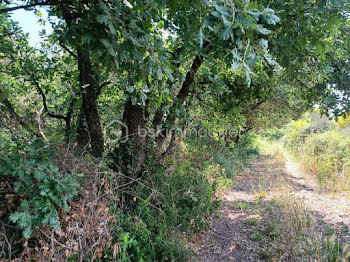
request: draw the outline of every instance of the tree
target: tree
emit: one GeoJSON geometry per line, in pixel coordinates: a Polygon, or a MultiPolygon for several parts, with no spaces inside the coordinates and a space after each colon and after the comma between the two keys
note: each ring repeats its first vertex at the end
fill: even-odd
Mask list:
{"type": "MultiPolygon", "coordinates": [[[[196,113],[210,112],[217,116],[209,121],[223,118],[226,128],[232,119],[238,131],[246,126],[240,120],[252,113],[254,105],[270,100],[270,110],[275,110],[271,103],[276,98],[274,93],[277,87],[284,86],[282,92],[295,92],[310,104],[321,101],[326,88],[324,84],[332,80],[328,76],[347,48],[337,42],[348,39],[344,33],[347,18],[345,1],[328,2],[324,1],[296,1],[278,0],[265,2],[216,0],[212,1],[178,1],[170,0],[161,2],[148,0],[136,1],[99,0],[93,1],[25,1],[22,6],[0,8],[0,14],[20,8],[35,8],[39,6],[49,6],[51,15],[57,15],[61,20],[54,25],[56,44],[64,47],[65,51],[76,63],[78,70],[73,78],[79,79],[79,99],[81,103],[79,118],[78,137],[90,137],[92,155],[101,156],[104,149],[102,126],[109,125],[104,120],[111,120],[111,115],[115,115],[127,125],[122,131],[122,136],[129,136],[128,143],[118,143],[115,150],[117,166],[125,172],[141,175],[147,156],[161,158],[173,151],[179,134],[175,128],[186,125],[196,113]],[[152,128],[160,130],[155,137],[143,136],[138,130],[152,128]],[[116,107],[105,109],[98,106],[107,99],[116,107]],[[88,134],[82,132],[87,127],[88,134]]],[[[341,67],[348,65],[345,58],[341,67]]],[[[343,83],[343,78],[337,77],[338,81],[343,83]]]]}

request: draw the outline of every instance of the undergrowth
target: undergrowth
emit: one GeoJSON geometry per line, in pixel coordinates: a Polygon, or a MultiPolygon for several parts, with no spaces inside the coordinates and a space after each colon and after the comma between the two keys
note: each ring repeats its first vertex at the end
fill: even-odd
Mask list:
{"type": "Polygon", "coordinates": [[[270,261],[327,261],[332,262],[349,261],[350,257],[349,246],[339,234],[332,231],[329,235],[322,226],[320,227],[314,214],[305,207],[303,200],[297,197],[288,181],[285,177],[286,176],[284,168],[285,160],[279,143],[269,141],[259,138],[259,144],[264,146],[266,150],[264,153],[265,157],[266,169],[259,176],[269,183],[263,182],[264,194],[259,194],[254,206],[254,212],[258,214],[260,218],[250,225],[253,227],[252,239],[258,242],[260,247],[258,252],[261,258],[270,261]]]}
{"type": "Polygon", "coordinates": [[[76,155],[59,145],[46,145],[39,141],[19,148],[14,145],[3,145],[1,149],[2,159],[0,173],[9,179],[0,182],[5,192],[10,192],[9,188],[13,188],[10,199],[8,194],[1,194],[1,201],[9,207],[1,210],[2,236],[0,240],[2,250],[1,257],[10,259],[22,257],[28,260],[63,261],[185,261],[190,259],[191,253],[186,244],[194,235],[208,227],[209,223],[208,219],[219,205],[220,192],[231,186],[235,175],[241,170],[249,167],[249,161],[257,157],[259,153],[248,138],[237,145],[222,149],[222,144],[211,141],[191,139],[181,143],[174,155],[170,156],[161,164],[156,162],[153,158],[147,159],[142,177],[133,177],[111,170],[106,159],[98,162],[87,155],[76,155]],[[19,240],[22,232],[25,238],[19,240]]]}
{"type": "Polygon", "coordinates": [[[259,213],[264,214],[264,218],[259,221],[254,230],[253,239],[261,243],[261,248],[259,252],[261,258],[271,261],[327,261],[332,262],[349,261],[350,257],[349,246],[342,241],[336,233],[330,237],[326,236],[317,229],[315,218],[304,206],[302,201],[289,192],[284,191],[283,196],[273,199],[269,202],[259,202],[259,213]]]}
{"type": "Polygon", "coordinates": [[[341,190],[350,191],[350,134],[349,117],[338,118],[338,122],[331,120],[321,115],[316,109],[315,111],[305,114],[301,120],[294,121],[287,126],[283,140],[285,146],[303,165],[307,172],[314,174],[317,178],[321,187],[326,190],[333,190],[331,191],[341,190]]]}

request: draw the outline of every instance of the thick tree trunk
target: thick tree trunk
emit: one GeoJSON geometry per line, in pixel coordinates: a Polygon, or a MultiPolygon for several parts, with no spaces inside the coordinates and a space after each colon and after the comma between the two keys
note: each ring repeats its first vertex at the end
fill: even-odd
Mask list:
{"type": "MultiPolygon", "coordinates": [[[[91,141],[91,152],[93,156],[100,157],[104,150],[104,139],[97,107],[97,100],[100,89],[97,75],[92,66],[88,46],[84,44],[77,46],[77,54],[79,74],[79,81],[82,98],[82,108],[83,112],[81,112],[79,121],[87,121],[86,122],[88,134],[88,139],[82,137],[78,139],[78,143],[86,140],[91,141]]],[[[71,21],[77,18],[76,15],[69,5],[63,5],[59,7],[62,8],[63,16],[69,28],[71,25],[71,21]]],[[[84,125],[79,125],[80,129],[78,127],[78,136],[84,134],[82,127],[84,125]]],[[[79,147],[85,147],[86,145],[80,143],[79,147]]],[[[83,122],[79,124],[84,124],[83,122]]]]}
{"type": "Polygon", "coordinates": [[[146,142],[145,125],[145,115],[144,110],[141,106],[132,104],[131,100],[127,100],[124,105],[123,122],[126,126],[122,128],[122,138],[118,147],[114,151],[115,165],[111,168],[115,168],[122,173],[135,176],[139,176],[142,170],[146,156],[145,146],[146,142]]]}
{"type": "Polygon", "coordinates": [[[104,142],[102,130],[99,116],[97,108],[97,96],[99,88],[97,76],[92,67],[89,54],[88,49],[85,45],[77,47],[78,54],[78,58],[79,78],[80,86],[82,97],[82,109],[83,109],[89,135],[89,139],[91,142],[91,152],[94,156],[99,157],[101,156],[104,150],[104,142]]]}
{"type": "Polygon", "coordinates": [[[132,154],[133,161],[132,166],[133,173],[138,175],[140,173],[143,166],[146,155],[145,150],[146,134],[143,132],[146,132],[145,127],[144,111],[142,107],[138,105],[133,105],[129,99],[125,104],[124,114],[123,117],[124,121],[128,128],[128,134],[127,134],[131,145],[133,147],[132,154]]]}
{"type": "Polygon", "coordinates": [[[90,143],[91,142],[90,137],[88,130],[87,122],[85,117],[84,110],[83,106],[81,104],[80,110],[79,117],[78,115],[76,134],[76,139],[78,146],[78,151],[83,152],[84,150],[90,143]]]}
{"type": "MultiPolygon", "coordinates": [[[[144,136],[139,132],[143,130],[144,130],[145,126],[144,111],[142,107],[138,105],[133,105],[131,101],[129,100],[125,102],[123,118],[124,123],[127,125],[128,129],[128,134],[123,135],[127,135],[129,139],[135,141],[137,145],[143,145],[145,141],[145,136],[144,136]]],[[[125,128],[123,132],[126,132],[125,128]]]]}

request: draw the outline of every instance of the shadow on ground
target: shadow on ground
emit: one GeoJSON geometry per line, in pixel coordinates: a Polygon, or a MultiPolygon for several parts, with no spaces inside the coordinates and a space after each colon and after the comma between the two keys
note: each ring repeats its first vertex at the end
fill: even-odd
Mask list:
{"type": "MultiPolygon", "coordinates": [[[[268,210],[274,210],[274,214],[279,214],[284,212],[279,205],[275,203],[275,199],[282,197],[285,192],[289,192],[305,204],[306,212],[311,213],[315,220],[315,228],[322,236],[328,236],[335,234],[344,242],[350,242],[350,233],[347,223],[350,216],[350,212],[344,218],[342,213],[335,214],[337,219],[330,219],[334,214],[327,214],[327,212],[337,212],[337,208],[326,210],[328,205],[334,205],[338,200],[320,192],[313,181],[308,181],[298,169],[296,174],[284,167],[285,159],[274,160],[272,156],[262,156],[255,164],[253,169],[235,178],[235,184],[224,196],[221,209],[214,215],[211,228],[204,234],[202,243],[194,251],[197,256],[197,261],[205,261],[209,262],[220,261],[271,261],[276,252],[281,252],[281,256],[276,261],[294,261],[298,259],[287,254],[293,254],[294,250],[287,250],[293,248],[286,245],[281,247],[277,246],[285,243],[278,243],[276,248],[269,249],[267,242],[278,239],[278,231],[274,232],[274,223],[270,223],[274,218],[268,210]],[[280,186],[288,187],[290,191],[279,190],[280,186]]],[[[275,225],[276,228],[288,231],[287,226],[275,225]]],[[[275,219],[277,224],[282,221],[275,219]]]]}

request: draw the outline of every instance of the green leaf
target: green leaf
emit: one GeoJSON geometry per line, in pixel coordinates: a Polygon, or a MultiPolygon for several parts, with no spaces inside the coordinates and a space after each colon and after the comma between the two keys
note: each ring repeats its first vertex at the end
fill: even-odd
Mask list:
{"type": "Polygon", "coordinates": [[[226,40],[231,37],[233,37],[232,33],[232,29],[233,27],[231,23],[230,25],[226,26],[225,25],[225,30],[223,31],[221,35],[221,39],[226,40]]]}
{"type": "Polygon", "coordinates": [[[12,213],[9,217],[10,221],[15,223],[19,221],[21,214],[18,212],[14,212],[16,213],[12,213]]]}
{"type": "Polygon", "coordinates": [[[231,67],[234,72],[240,69],[242,65],[240,65],[242,64],[235,61],[232,61],[231,67]]]}
{"type": "Polygon", "coordinates": [[[164,95],[167,101],[169,102],[173,102],[173,101],[169,95],[167,94],[164,95]]]}
{"type": "Polygon", "coordinates": [[[160,68],[157,70],[157,76],[159,80],[162,80],[163,78],[163,74],[160,68]]]}
{"type": "Polygon", "coordinates": [[[266,28],[261,25],[258,25],[258,30],[261,34],[266,35],[273,33],[272,32],[272,31],[266,28]]]}
{"type": "Polygon", "coordinates": [[[23,236],[25,239],[29,239],[31,236],[32,232],[32,228],[29,226],[25,228],[23,232],[23,236]]]}
{"type": "Polygon", "coordinates": [[[132,93],[134,91],[134,87],[132,86],[130,86],[125,89],[130,93],[132,93]]]}
{"type": "Polygon", "coordinates": [[[171,82],[174,82],[174,78],[170,72],[166,67],[165,70],[165,71],[168,77],[171,82]]]}
{"type": "Polygon", "coordinates": [[[97,23],[98,21],[101,25],[102,24],[108,25],[108,16],[104,15],[99,15],[96,17],[97,23]]]}
{"type": "Polygon", "coordinates": [[[268,41],[265,39],[260,39],[259,43],[259,47],[264,50],[267,50],[268,48],[268,41]]]}
{"type": "Polygon", "coordinates": [[[5,100],[9,98],[9,90],[7,89],[3,89],[5,90],[0,91],[0,101],[1,101],[5,100]]]}

